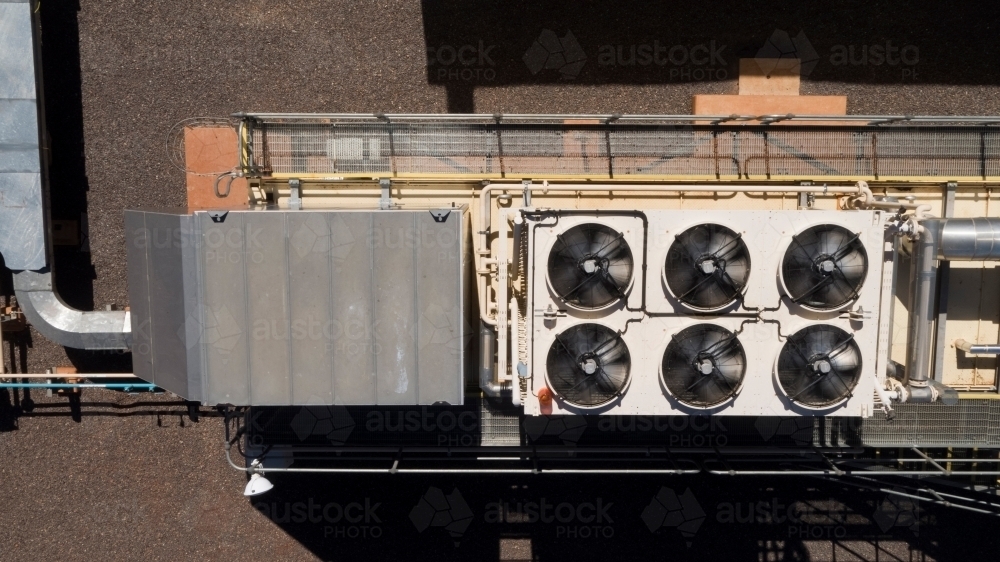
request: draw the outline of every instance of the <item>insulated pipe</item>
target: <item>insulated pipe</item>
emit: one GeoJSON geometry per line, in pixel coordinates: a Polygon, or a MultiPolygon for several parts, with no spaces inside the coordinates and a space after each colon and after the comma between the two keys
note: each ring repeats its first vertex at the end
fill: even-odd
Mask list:
{"type": "Polygon", "coordinates": [[[971,355],[1000,355],[1000,344],[974,344],[963,339],[955,340],[955,347],[971,355]]]}
{"type": "Polygon", "coordinates": [[[924,228],[918,239],[914,242],[911,266],[911,296],[908,327],[906,372],[910,389],[909,401],[922,402],[933,402],[934,394],[928,385],[930,374],[933,325],[934,325],[934,290],[936,286],[937,258],[942,220],[929,220],[923,222],[924,228]]]}
{"type": "Polygon", "coordinates": [[[49,373],[7,373],[3,377],[17,379],[139,379],[133,373],[75,373],[71,374],[49,373]]]}
{"type": "Polygon", "coordinates": [[[152,390],[158,387],[154,384],[148,383],[0,383],[0,388],[23,389],[69,389],[92,388],[112,389],[127,390],[131,389],[140,390],[152,390]]]}
{"type": "Polygon", "coordinates": [[[505,397],[510,391],[509,386],[503,383],[498,382],[495,375],[494,362],[496,335],[491,327],[483,325],[480,332],[480,387],[485,395],[491,398],[499,399],[505,397]]]}

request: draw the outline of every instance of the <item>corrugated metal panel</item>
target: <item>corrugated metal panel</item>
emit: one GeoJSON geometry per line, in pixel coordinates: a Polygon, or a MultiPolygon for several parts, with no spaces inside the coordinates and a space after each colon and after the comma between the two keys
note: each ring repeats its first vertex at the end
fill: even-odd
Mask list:
{"type": "Polygon", "coordinates": [[[203,211],[190,216],[138,210],[126,212],[129,253],[129,287],[136,344],[136,374],[182,396],[212,404],[257,405],[328,404],[388,405],[459,404],[463,402],[465,349],[471,334],[464,304],[468,263],[465,248],[467,214],[459,207],[440,223],[427,210],[361,211],[233,211],[220,217],[203,211]]]}
{"type": "Polygon", "coordinates": [[[443,123],[425,119],[414,123],[301,119],[297,121],[256,122],[251,137],[252,150],[264,172],[284,174],[405,175],[418,174],[522,177],[564,175],[623,178],[660,176],[741,179],[851,177],[874,180],[887,177],[968,178],[995,178],[1000,176],[1000,143],[996,129],[989,126],[903,126],[899,125],[816,127],[769,125],[728,126],[640,124],[443,123]]]}

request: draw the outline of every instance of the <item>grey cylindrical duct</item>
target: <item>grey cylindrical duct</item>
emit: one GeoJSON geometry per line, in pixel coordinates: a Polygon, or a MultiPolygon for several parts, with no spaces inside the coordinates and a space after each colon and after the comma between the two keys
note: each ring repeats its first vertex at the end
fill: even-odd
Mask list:
{"type": "Polygon", "coordinates": [[[934,321],[934,291],[936,286],[937,266],[937,258],[941,232],[944,220],[926,220],[921,223],[924,229],[918,240],[914,242],[911,266],[911,300],[909,314],[906,369],[908,381],[911,387],[911,401],[930,401],[931,393],[927,383],[930,373],[933,325],[934,321]]]}
{"type": "Polygon", "coordinates": [[[509,385],[498,382],[495,377],[494,361],[496,341],[496,335],[492,329],[488,326],[482,324],[480,335],[480,386],[484,394],[489,397],[497,399],[510,396],[510,389],[509,385]]]}
{"type": "Polygon", "coordinates": [[[973,261],[1000,260],[1000,218],[968,218],[927,221],[922,223],[926,227],[929,222],[943,223],[940,232],[940,242],[937,254],[937,259],[953,261],[973,261]]]}

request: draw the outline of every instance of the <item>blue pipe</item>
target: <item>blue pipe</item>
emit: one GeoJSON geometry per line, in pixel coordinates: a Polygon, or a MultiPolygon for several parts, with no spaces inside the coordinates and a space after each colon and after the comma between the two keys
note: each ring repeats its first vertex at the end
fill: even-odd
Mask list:
{"type": "Polygon", "coordinates": [[[18,388],[59,389],[96,388],[131,390],[147,390],[151,391],[158,388],[155,384],[147,383],[0,383],[0,388],[9,388],[20,389],[18,388]]]}

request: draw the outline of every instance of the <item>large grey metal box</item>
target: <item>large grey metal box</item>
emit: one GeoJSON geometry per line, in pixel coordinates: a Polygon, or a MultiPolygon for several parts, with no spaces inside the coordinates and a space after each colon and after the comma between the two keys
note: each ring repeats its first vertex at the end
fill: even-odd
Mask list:
{"type": "Polygon", "coordinates": [[[333,211],[280,209],[220,212],[126,211],[130,305],[133,328],[133,354],[135,375],[190,399],[210,404],[257,405],[327,404],[376,405],[462,404],[471,330],[466,307],[471,279],[466,207],[443,210],[333,211]]]}

